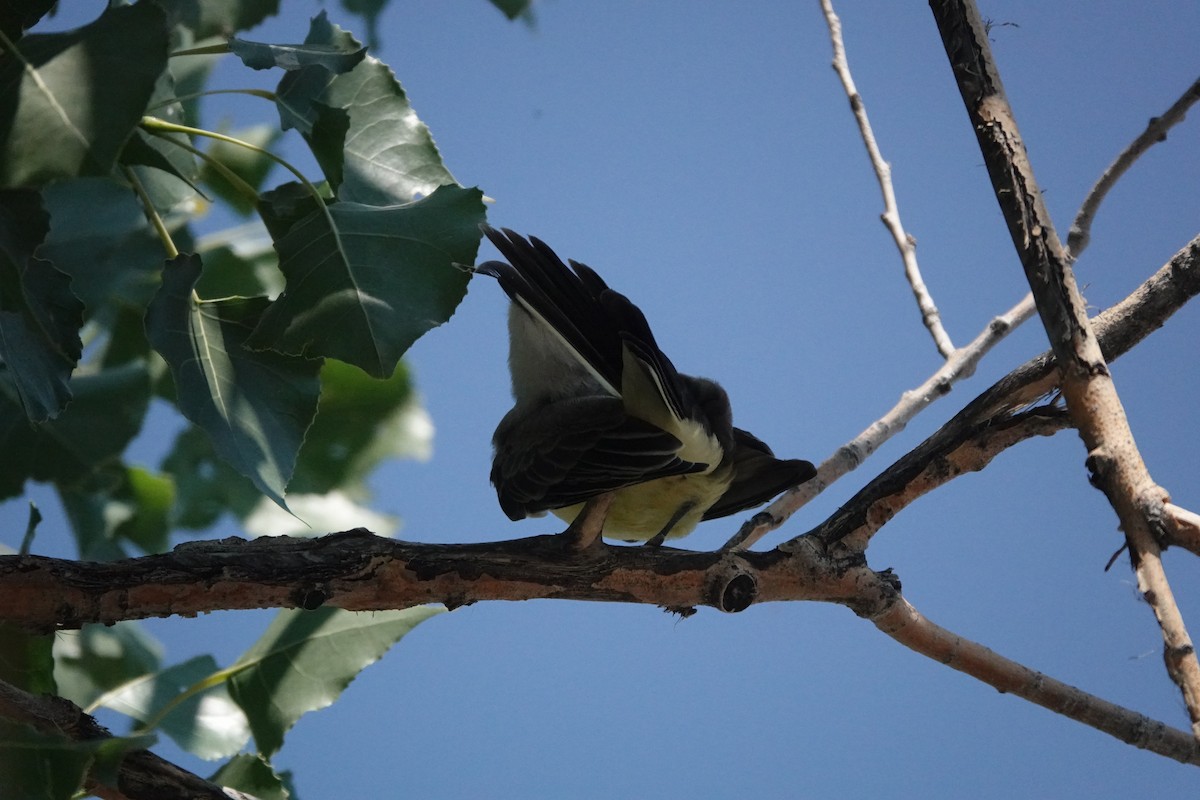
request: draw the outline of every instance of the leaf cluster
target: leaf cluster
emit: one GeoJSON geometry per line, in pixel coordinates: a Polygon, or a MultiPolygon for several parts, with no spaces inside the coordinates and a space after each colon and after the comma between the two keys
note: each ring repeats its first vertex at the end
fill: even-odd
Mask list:
{"type": "MultiPolygon", "coordinates": [[[[252,529],[268,503],[336,512],[367,499],[366,478],[385,459],[421,451],[411,420],[420,413],[402,356],[419,336],[450,318],[466,289],[485,217],[482,192],[458,185],[391,69],[321,12],[303,43],[263,43],[234,36],[278,11],[278,0],[154,0],[112,5],[91,23],[66,32],[42,33],[35,26],[55,5],[49,0],[21,0],[0,11],[0,452],[0,501],[20,496],[30,480],[51,485],[63,505],[82,559],[102,560],[167,549],[176,530],[205,530],[230,513],[252,529]],[[204,128],[200,100],[216,92],[239,92],[272,102],[279,122],[254,121],[235,131],[204,128]],[[157,465],[130,463],[124,456],[154,407],[174,418],[175,439],[157,465]],[[248,70],[275,70],[280,76],[274,90],[208,86],[214,61],[236,57],[248,70]],[[309,177],[277,152],[285,138],[298,135],[319,173],[309,177]],[[252,221],[213,232],[204,215],[252,221]]],[[[265,797],[288,795],[267,761],[299,715],[332,702],[350,679],[435,609],[413,609],[364,619],[332,610],[284,613],[236,664],[222,669],[209,655],[169,666],[153,640],[131,624],[50,639],[0,627],[0,646],[14,654],[0,670],[0,678],[28,690],[60,694],[88,709],[108,707],[135,719],[134,735],[107,748],[145,747],[145,737],[159,731],[203,758],[225,758],[240,752],[253,734],[257,753],[241,755],[220,770],[219,779],[265,797]]],[[[0,738],[21,746],[0,748],[0,781],[19,787],[52,773],[67,776],[44,796],[69,796],[104,759],[99,745],[75,745],[13,725],[0,738]]],[[[343,2],[373,25],[384,2],[343,2]]],[[[526,14],[528,3],[496,3],[510,18],[526,14]]]]}

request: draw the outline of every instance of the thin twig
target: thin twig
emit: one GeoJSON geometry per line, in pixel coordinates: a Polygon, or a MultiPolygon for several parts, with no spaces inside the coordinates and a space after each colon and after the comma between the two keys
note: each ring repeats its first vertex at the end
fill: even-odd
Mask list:
{"type": "Polygon", "coordinates": [[[927,407],[950,392],[954,384],[972,375],[983,356],[1014,329],[1031,317],[1034,311],[1033,299],[1029,296],[1003,314],[994,318],[968,345],[957,349],[943,365],[919,386],[903,393],[899,401],[894,407],[819,465],[816,476],[783,494],[762,512],[754,514],[723,547],[724,551],[750,548],[764,536],[782,525],[790,516],[817,496],[833,483],[859,466],[884,443],[905,429],[907,423],[927,407]]]}
{"type": "Polygon", "coordinates": [[[1089,192],[1077,214],[1068,235],[1067,248],[1072,258],[1078,258],[1090,241],[1091,224],[1100,205],[1110,190],[1125,172],[1154,144],[1165,141],[1168,130],[1185,118],[1187,110],[1200,99],[1200,80],[1196,80],[1169,109],[1160,116],[1151,118],[1146,128],[1113,162],[1103,173],[1089,192]]]}
{"type": "Polygon", "coordinates": [[[1165,574],[1152,520],[1160,519],[1166,492],[1154,483],[1138,450],[1113,381],[1086,314],[1086,305],[1077,287],[1068,254],[1058,239],[1001,83],[979,12],[972,0],[932,0],[931,7],[999,203],[1059,365],[1062,392],[1073,421],[1088,451],[1087,463],[1092,482],[1103,491],[1116,512],[1127,541],[1140,592],[1156,616],[1164,639],[1164,657],[1169,675],[1180,688],[1195,734],[1200,739],[1200,664],[1165,574]]]}
{"type": "Polygon", "coordinates": [[[821,5],[830,33],[834,56],[832,65],[841,80],[881,189],[884,205],[881,220],[890,233],[901,255],[906,276],[922,316],[923,323],[931,335],[940,354],[949,360],[956,349],[944,328],[936,305],[922,278],[916,255],[915,239],[903,227],[891,177],[891,168],[881,154],[870,124],[864,102],[854,83],[847,58],[839,19],[833,9],[831,0],[821,0],[821,5]]]}
{"type": "Polygon", "coordinates": [[[1200,764],[1200,745],[1188,734],[1057,680],[998,654],[988,648],[945,629],[928,620],[902,596],[897,595],[887,607],[868,618],[882,631],[910,649],[994,687],[1001,692],[1014,695],[1104,732],[1126,743],[1190,764],[1200,764]]]}
{"type": "Polygon", "coordinates": [[[1167,501],[1163,506],[1165,527],[1168,534],[1168,544],[1182,547],[1200,556],[1200,515],[1167,501]]]}

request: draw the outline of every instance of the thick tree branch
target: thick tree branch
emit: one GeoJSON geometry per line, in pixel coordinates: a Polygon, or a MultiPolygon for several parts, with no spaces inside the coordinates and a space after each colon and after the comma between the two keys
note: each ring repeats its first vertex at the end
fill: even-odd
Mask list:
{"type": "MultiPolygon", "coordinates": [[[[117,770],[117,786],[110,786],[90,777],[85,785],[89,792],[106,800],[160,800],[167,797],[185,800],[227,800],[236,795],[227,793],[220,787],[161,758],[149,751],[140,749],[126,752],[117,770]]],[[[0,717],[27,725],[43,733],[63,736],[70,740],[83,742],[111,738],[111,734],[77,706],[64,698],[52,696],[35,696],[0,680],[0,717]]]]}
{"type": "Polygon", "coordinates": [[[860,557],[832,559],[813,547],[785,559],[780,552],[729,554],[598,544],[581,551],[570,546],[569,537],[551,535],[489,543],[442,545],[420,544],[383,539],[361,529],[314,539],[269,537],[248,541],[236,538],[182,544],[169,553],[105,563],[80,562],[36,556],[0,556],[0,592],[6,598],[0,618],[39,631],[168,615],[188,616],[219,609],[333,606],[349,610],[380,610],[440,601],[451,608],[483,600],[569,599],[652,604],[678,610],[703,605],[739,612],[756,600],[812,600],[849,604],[861,601],[860,582],[874,579],[860,557]]]}
{"type": "Polygon", "coordinates": [[[1153,482],[1139,453],[1100,348],[1086,316],[1086,305],[1076,285],[1068,254],[1061,245],[1043,201],[990,52],[986,31],[974,3],[969,0],[932,0],[931,5],[948,56],[974,129],[999,203],[1028,280],[1061,373],[1061,389],[1073,421],[1088,450],[1088,465],[1093,483],[1105,493],[1122,523],[1142,594],[1153,609],[1163,634],[1168,672],[1181,689],[1195,733],[1200,737],[1200,665],[1163,570],[1159,548],[1150,520],[1160,518],[1167,493],[1153,482]]]}

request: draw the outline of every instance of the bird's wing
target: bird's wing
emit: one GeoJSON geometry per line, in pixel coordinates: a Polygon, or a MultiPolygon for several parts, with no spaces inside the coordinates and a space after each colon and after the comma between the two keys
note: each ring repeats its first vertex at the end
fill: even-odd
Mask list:
{"type": "Polygon", "coordinates": [[[713,519],[733,514],[762,504],[789,488],[809,480],[817,473],[811,462],[797,459],[783,460],[775,458],[770,448],[760,440],[748,432],[735,427],[733,431],[734,445],[732,457],[734,468],[734,480],[720,499],[704,513],[702,520],[713,519]]]}
{"type": "Polygon", "coordinates": [[[679,440],[659,427],[627,415],[620,398],[594,396],[569,399],[548,404],[534,413],[507,416],[497,429],[494,441],[496,450],[491,474],[503,511],[516,521],[530,514],[570,506],[603,493],[653,479],[699,471],[706,466],[685,461],[678,458],[679,440]]]}

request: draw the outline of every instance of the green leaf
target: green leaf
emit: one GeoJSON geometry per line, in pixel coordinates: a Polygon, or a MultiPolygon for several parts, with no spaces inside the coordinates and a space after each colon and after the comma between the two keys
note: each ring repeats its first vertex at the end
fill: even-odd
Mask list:
{"type": "Polygon", "coordinates": [[[363,483],[371,471],[386,458],[407,456],[428,457],[430,423],[418,405],[407,369],[403,363],[385,380],[373,379],[358,368],[338,361],[327,360],[321,372],[322,391],[316,417],[305,439],[290,488],[295,493],[326,493],[339,488],[354,496],[363,496],[363,483]]]}
{"type": "MultiPolygon", "coordinates": [[[[248,41],[234,37],[229,39],[230,50],[241,59],[246,66],[256,70],[269,69],[275,67],[291,70],[314,66],[321,67],[336,75],[349,71],[362,61],[366,53],[366,47],[345,42],[322,44],[271,44],[248,41]]],[[[321,10],[320,15],[326,14],[321,10]]]]}
{"type": "Polygon", "coordinates": [[[177,437],[172,449],[162,464],[162,469],[173,476],[176,488],[175,524],[179,527],[195,530],[210,528],[224,512],[230,512],[240,518],[252,513],[262,496],[253,483],[236,471],[216,454],[210,438],[201,429],[190,426],[177,437]]]}
{"type": "Polygon", "coordinates": [[[485,216],[480,191],[444,185],[428,198],[408,205],[382,208],[340,201],[297,222],[276,245],[288,289],[272,304],[247,342],[252,349],[270,349],[294,355],[325,356],[352,363],[376,377],[390,377],[405,350],[424,333],[449,319],[464,295],[469,275],[453,265],[473,263],[481,234],[478,227],[485,216]]]}
{"type": "Polygon", "coordinates": [[[259,800],[288,800],[292,796],[286,786],[284,778],[274,772],[272,766],[260,757],[252,754],[241,754],[235,756],[210,777],[210,781],[224,788],[231,788],[250,795],[259,800]]]}
{"type": "Polygon", "coordinates": [[[0,461],[0,498],[17,495],[28,478],[68,485],[85,478],[105,463],[117,457],[140,430],[150,394],[149,376],[144,361],[131,363],[93,373],[73,376],[70,386],[75,399],[59,417],[36,427],[27,425],[16,399],[0,386],[0,450],[5,456],[0,461]]]}
{"type": "MultiPolygon", "coordinates": [[[[107,179],[85,178],[55,183],[43,191],[43,195],[52,223],[49,235],[37,252],[39,257],[48,259],[72,277],[71,290],[83,301],[88,318],[107,324],[121,308],[144,309],[159,284],[163,260],[162,244],[147,223],[142,209],[130,189],[107,179]]],[[[178,245],[182,246],[186,239],[170,227],[178,245]]]]}
{"type": "Polygon", "coordinates": [[[265,298],[230,298],[212,301],[199,301],[192,290],[202,270],[199,256],[184,254],[167,263],[161,288],[147,308],[147,334],[153,348],[168,362],[175,383],[177,403],[183,415],[208,433],[218,454],[280,505],[301,443],[316,410],[320,362],[284,356],[276,352],[253,352],[242,347],[270,302],[265,298]]]}
{"type": "Polygon", "coordinates": [[[37,798],[41,800],[70,800],[82,785],[92,761],[99,741],[74,742],[61,735],[40,732],[28,726],[0,717],[0,777],[4,782],[4,796],[15,798],[37,798]]]}
{"type": "MultiPolygon", "coordinates": [[[[340,200],[387,207],[432,194],[439,186],[457,183],[444,165],[427,127],[418,119],[391,68],[369,56],[351,71],[337,76],[320,67],[308,67],[286,73],[276,92],[283,129],[297,127],[316,152],[329,150],[328,135],[338,128],[335,124],[320,121],[327,109],[344,109],[350,118],[343,153],[345,179],[337,189],[340,200]],[[314,145],[314,130],[327,138],[320,147],[314,145]]],[[[306,43],[345,47],[359,43],[349,34],[320,15],[313,20],[306,43]]]]}
{"type": "Polygon", "coordinates": [[[71,291],[69,277],[48,261],[34,256],[34,250],[45,240],[49,227],[49,219],[36,192],[22,190],[0,191],[0,379],[18,399],[26,419],[38,422],[57,416],[71,398],[68,380],[81,354],[82,346],[78,331],[82,325],[83,305],[71,291]]]}
{"type": "Polygon", "coordinates": [[[166,67],[168,38],[164,15],[154,2],[109,9],[93,24],[65,33],[26,36],[0,56],[0,187],[40,186],[59,177],[108,174],[125,142],[143,114],[159,76],[166,67]]]}
{"type": "Polygon", "coordinates": [[[99,695],[138,677],[159,669],[163,647],[136,622],[119,622],[111,626],[96,624],[87,625],[77,631],[60,631],[56,633],[53,647],[55,664],[54,676],[60,695],[87,709],[99,695]]]}
{"type": "Polygon", "coordinates": [[[249,29],[278,12],[279,0],[157,0],[167,11],[172,25],[178,24],[193,31],[196,39],[227,35],[232,32],[249,29]]]}
{"type": "MultiPolygon", "coordinates": [[[[120,162],[132,168],[155,209],[164,214],[187,200],[195,200],[197,195],[204,196],[196,184],[198,169],[195,157],[186,147],[192,144],[190,138],[184,133],[151,133],[137,127],[120,155],[120,162]]],[[[176,124],[186,124],[182,103],[176,100],[174,77],[169,70],[164,70],[157,82],[149,103],[148,112],[159,119],[176,124]]]]}
{"type": "Polygon", "coordinates": [[[421,606],[398,611],[348,612],[327,607],[312,611],[282,610],[261,638],[230,668],[238,670],[229,680],[230,694],[246,713],[260,754],[268,757],[280,748],[284,735],[304,713],[329,706],[362,669],[373,663],[420,622],[445,610],[440,607],[421,606]]]}
{"type": "Polygon", "coordinates": [[[52,654],[55,638],[55,634],[35,634],[8,622],[0,621],[0,673],[0,680],[36,695],[55,694],[54,665],[52,654]]]}
{"type": "Polygon", "coordinates": [[[174,499],[174,484],[170,477],[153,474],[139,467],[128,467],[120,463],[107,466],[95,479],[74,487],[60,487],[60,495],[78,544],[80,558],[87,560],[109,560],[128,556],[121,547],[122,541],[131,541],[146,553],[164,552],[168,547],[170,516],[174,499]]]}
{"type": "Polygon", "coordinates": [[[32,27],[47,13],[51,10],[57,0],[7,0],[0,8],[0,31],[11,40],[19,38],[24,31],[32,27]]]}
{"type": "MultiPolygon", "coordinates": [[[[208,157],[222,164],[255,189],[259,189],[275,162],[266,154],[220,140],[213,140],[207,150],[208,157]]],[[[214,193],[243,215],[247,215],[255,210],[257,197],[249,197],[232,184],[206,160],[203,164],[200,175],[203,182],[210,187],[214,193]]],[[[278,128],[266,124],[231,132],[233,137],[265,149],[269,148],[280,136],[278,128]]]]}
{"type": "Polygon", "coordinates": [[[221,671],[211,655],[202,655],[156,673],[140,676],[120,686],[97,700],[99,704],[127,715],[166,734],[183,749],[205,759],[225,758],[239,751],[249,739],[250,731],[245,715],[231,699],[224,683],[217,682],[203,689],[210,678],[221,671]],[[169,704],[169,710],[160,717],[169,704]]]}
{"type": "Polygon", "coordinates": [[[348,11],[362,17],[367,27],[367,39],[370,50],[378,50],[382,44],[378,31],[378,20],[388,0],[341,0],[341,6],[348,11]]]}
{"type": "Polygon", "coordinates": [[[196,287],[197,293],[204,297],[253,296],[258,295],[276,296],[284,289],[284,278],[278,269],[278,259],[266,230],[255,222],[238,228],[225,230],[212,237],[205,237],[200,243],[204,268],[196,287]]]}
{"type": "Polygon", "coordinates": [[[502,11],[509,20],[514,20],[518,18],[523,18],[531,22],[533,21],[532,0],[490,0],[498,9],[502,11]]]}

